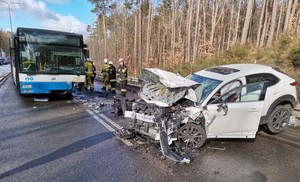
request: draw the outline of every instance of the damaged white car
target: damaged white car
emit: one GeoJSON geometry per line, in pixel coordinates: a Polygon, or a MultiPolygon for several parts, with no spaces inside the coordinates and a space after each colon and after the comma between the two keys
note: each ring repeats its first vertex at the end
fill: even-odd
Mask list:
{"type": "Polygon", "coordinates": [[[283,73],[278,69],[267,66],[255,64],[235,64],[209,68],[190,75],[185,78],[180,75],[158,69],[142,69],[142,76],[143,84],[139,94],[141,99],[132,104],[132,111],[125,111],[125,117],[131,118],[131,129],[135,132],[159,141],[163,155],[175,161],[183,163],[189,163],[190,159],[183,157],[180,152],[186,149],[198,148],[204,145],[205,141],[210,138],[255,138],[259,125],[263,125],[267,132],[274,134],[281,132],[285,129],[289,121],[292,110],[296,105],[296,88],[297,82],[283,73]]]}

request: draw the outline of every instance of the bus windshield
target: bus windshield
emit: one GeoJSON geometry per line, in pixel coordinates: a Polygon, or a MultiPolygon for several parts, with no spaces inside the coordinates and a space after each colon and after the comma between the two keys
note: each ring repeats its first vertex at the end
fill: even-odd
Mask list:
{"type": "Polygon", "coordinates": [[[20,72],[27,73],[27,72],[34,73],[65,74],[71,73],[74,74],[82,74],[84,71],[84,58],[82,49],[78,47],[56,46],[49,45],[45,44],[41,44],[22,42],[24,43],[20,43],[20,72]]]}

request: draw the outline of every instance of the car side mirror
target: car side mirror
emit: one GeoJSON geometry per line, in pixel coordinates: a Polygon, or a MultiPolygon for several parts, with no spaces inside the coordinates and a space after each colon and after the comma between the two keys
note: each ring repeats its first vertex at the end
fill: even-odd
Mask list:
{"type": "Polygon", "coordinates": [[[217,105],[218,109],[216,110],[219,112],[222,110],[224,110],[225,114],[224,112],[224,116],[227,115],[228,110],[228,106],[226,101],[222,101],[221,103],[217,105]]]}

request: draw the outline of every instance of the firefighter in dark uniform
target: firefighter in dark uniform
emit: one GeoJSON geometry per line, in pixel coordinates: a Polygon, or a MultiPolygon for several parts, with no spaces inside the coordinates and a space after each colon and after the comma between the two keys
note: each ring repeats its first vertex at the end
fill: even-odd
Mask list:
{"type": "Polygon", "coordinates": [[[121,90],[121,94],[125,96],[127,91],[127,76],[128,78],[127,71],[127,67],[124,63],[124,60],[123,59],[119,59],[119,66],[117,71],[117,75],[119,79],[120,83],[121,90]]]}
{"type": "Polygon", "coordinates": [[[93,70],[93,77],[91,77],[91,81],[94,86],[94,81],[96,77],[96,68],[93,63],[93,60],[90,59],[92,64],[93,70]]]}
{"type": "Polygon", "coordinates": [[[116,70],[115,66],[114,66],[112,61],[109,61],[109,73],[108,71],[109,75],[109,82],[111,89],[111,93],[115,93],[116,91],[116,80],[117,82],[116,77],[116,70]]]}

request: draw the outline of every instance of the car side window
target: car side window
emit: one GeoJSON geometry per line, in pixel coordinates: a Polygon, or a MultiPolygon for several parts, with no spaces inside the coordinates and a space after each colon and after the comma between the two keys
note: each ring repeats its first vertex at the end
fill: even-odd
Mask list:
{"type": "MultiPolygon", "coordinates": [[[[218,90],[212,97],[208,103],[211,103],[212,102],[230,90],[234,89],[235,88],[239,87],[243,84],[242,83],[240,80],[236,80],[231,82],[230,82],[225,85],[218,90]]],[[[231,102],[237,101],[238,98],[235,97],[236,93],[235,95],[233,92],[231,97],[227,96],[230,98],[232,99],[227,99],[231,102]]]]}
{"type": "Polygon", "coordinates": [[[262,82],[267,82],[268,84],[268,86],[272,86],[278,83],[279,82],[279,78],[278,78],[272,74],[268,73],[262,73],[260,74],[255,74],[246,76],[246,82],[247,84],[251,83],[262,82]]]}
{"type": "Polygon", "coordinates": [[[216,104],[224,102],[230,103],[243,102],[250,102],[263,100],[261,98],[262,92],[264,89],[265,82],[257,82],[255,83],[249,84],[238,87],[233,89],[222,95],[217,99],[210,104],[216,104]]]}

